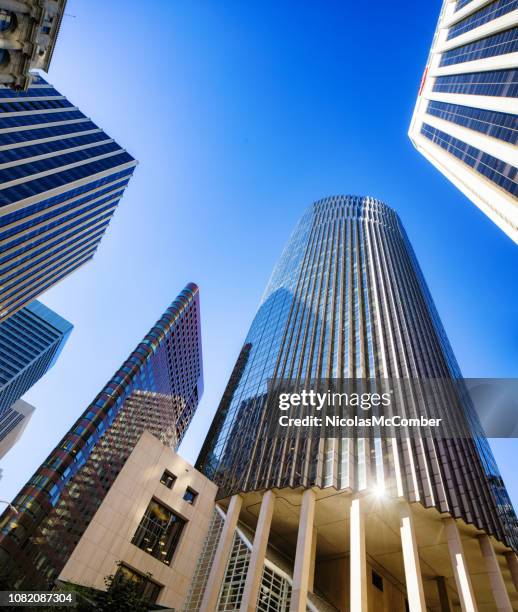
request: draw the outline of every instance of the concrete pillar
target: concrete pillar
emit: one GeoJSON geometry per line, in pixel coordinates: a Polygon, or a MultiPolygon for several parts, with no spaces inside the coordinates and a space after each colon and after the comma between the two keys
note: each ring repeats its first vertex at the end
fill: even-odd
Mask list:
{"type": "Polygon", "coordinates": [[[449,552],[456,585],[461,605],[462,612],[477,612],[477,606],[471,581],[468,570],[460,535],[457,524],[453,518],[445,518],[443,522],[445,529],[449,552]]]}
{"type": "Polygon", "coordinates": [[[350,510],[350,612],[364,612],[368,610],[367,597],[367,567],[365,537],[365,528],[363,506],[363,500],[359,497],[353,497],[350,510]]]}
{"type": "Polygon", "coordinates": [[[238,495],[234,495],[231,499],[223,527],[210,571],[200,609],[200,612],[214,612],[217,608],[217,603],[233,540],[242,504],[242,497],[238,495]]]}
{"type": "Polygon", "coordinates": [[[310,562],[313,534],[313,528],[315,509],[315,492],[311,489],[306,489],[302,496],[302,503],[300,515],[297,542],[291,599],[290,612],[306,612],[307,598],[308,588],[309,584],[310,562]]]}
{"type": "Polygon", "coordinates": [[[426,612],[426,605],[424,593],[416,538],[410,505],[405,501],[399,501],[400,528],[406,584],[409,607],[410,612],[426,612]]]}
{"type": "Polygon", "coordinates": [[[485,534],[478,537],[481,551],[485,561],[493,595],[496,605],[496,610],[508,612],[512,612],[512,608],[500,568],[497,557],[495,553],[489,537],[485,534]]]}
{"type": "Polygon", "coordinates": [[[438,590],[440,605],[441,612],[454,612],[453,606],[451,600],[447,586],[446,578],[443,576],[437,576],[436,581],[438,590]]]}
{"type": "Polygon", "coordinates": [[[254,612],[257,608],[257,603],[266,552],[275,503],[275,493],[269,489],[264,495],[262,501],[249,564],[241,605],[240,612],[254,612]]]}
{"type": "Polygon", "coordinates": [[[316,562],[317,540],[317,531],[315,527],[313,531],[312,542],[311,554],[310,561],[310,569],[309,578],[308,591],[312,593],[314,592],[314,586],[315,574],[316,562]]]}
{"type": "Polygon", "coordinates": [[[514,585],[516,591],[518,591],[518,557],[514,551],[510,551],[505,554],[505,556],[512,578],[514,585]]]}

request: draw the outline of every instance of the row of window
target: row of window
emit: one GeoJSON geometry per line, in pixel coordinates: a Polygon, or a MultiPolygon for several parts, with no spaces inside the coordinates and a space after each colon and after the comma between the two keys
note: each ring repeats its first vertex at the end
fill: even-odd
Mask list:
{"type": "Polygon", "coordinates": [[[122,152],[117,154],[72,168],[32,180],[18,184],[0,191],[0,206],[12,203],[50,190],[90,176],[97,173],[134,161],[132,157],[126,152],[122,152]]]}
{"type": "Polygon", "coordinates": [[[506,97],[518,97],[518,69],[503,70],[469,73],[454,75],[441,76],[436,78],[433,87],[433,92],[444,93],[449,93],[506,97]]]}
{"type": "Polygon", "coordinates": [[[484,152],[425,123],[424,122],[420,133],[471,167],[478,172],[503,189],[514,196],[518,196],[518,169],[484,152]]]}
{"type": "Polygon", "coordinates": [[[450,50],[442,53],[440,61],[440,66],[447,66],[461,63],[505,54],[512,53],[518,50],[518,27],[513,28],[505,31],[450,50]]]}
{"type": "Polygon", "coordinates": [[[479,27],[484,24],[494,20],[518,8],[518,0],[494,0],[494,1],[466,17],[454,25],[449,29],[447,39],[449,40],[465,33],[479,27]]]}
{"type": "Polygon", "coordinates": [[[510,114],[454,104],[446,103],[432,100],[428,104],[426,113],[451,122],[488,135],[497,139],[514,144],[518,143],[518,116],[510,114]]]}
{"type": "Polygon", "coordinates": [[[21,127],[31,125],[40,125],[48,123],[53,123],[81,119],[86,119],[85,115],[72,107],[68,109],[63,109],[63,112],[44,113],[40,114],[33,113],[15,116],[4,116],[0,115],[0,129],[6,129],[16,127],[21,127]]]}

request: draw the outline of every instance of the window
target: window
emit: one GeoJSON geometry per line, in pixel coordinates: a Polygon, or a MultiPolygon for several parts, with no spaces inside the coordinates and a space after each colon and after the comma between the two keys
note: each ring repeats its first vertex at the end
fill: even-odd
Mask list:
{"type": "Polygon", "coordinates": [[[176,479],[176,477],[170,472],[166,470],[165,470],[160,480],[161,483],[167,487],[167,488],[172,489],[173,486],[176,479]]]}
{"type": "Polygon", "coordinates": [[[169,565],[176,548],[186,521],[153,498],[148,507],[132,540],[132,543],[164,563],[169,565]]]}
{"type": "Polygon", "coordinates": [[[192,505],[194,505],[196,499],[198,495],[198,493],[189,487],[187,487],[186,491],[183,498],[186,502],[192,505]]]}
{"type": "Polygon", "coordinates": [[[145,576],[122,564],[121,564],[118,569],[115,576],[115,583],[126,581],[132,582],[136,585],[137,594],[146,602],[152,604],[156,603],[162,587],[157,583],[145,576]]]}
{"type": "Polygon", "coordinates": [[[373,570],[372,571],[372,584],[379,590],[383,592],[384,588],[383,587],[383,579],[378,573],[373,570]]]}

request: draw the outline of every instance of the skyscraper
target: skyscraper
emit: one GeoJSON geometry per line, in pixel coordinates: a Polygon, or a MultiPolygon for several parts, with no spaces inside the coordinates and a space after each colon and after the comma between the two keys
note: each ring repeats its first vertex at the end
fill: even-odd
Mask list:
{"type": "Polygon", "coordinates": [[[518,82],[518,3],[514,0],[444,0],[409,131],[409,136],[417,149],[514,241],[518,243],[518,154],[516,146],[518,139],[518,117],[517,112],[518,82]]]}
{"type": "MultiPolygon", "coordinates": [[[[423,611],[436,608],[444,598],[462,603],[463,609],[475,609],[473,601],[491,604],[493,596],[510,608],[506,585],[512,571],[516,583],[517,520],[485,438],[437,439],[421,435],[406,439],[366,437],[321,438],[317,435],[273,436],[264,425],[268,415],[268,383],[286,380],[345,379],[403,379],[460,380],[460,371],[411,247],[397,214],[381,202],[369,197],[338,196],[318,201],[307,210],[295,229],[271,277],[196,465],[220,486],[219,498],[227,517],[216,516],[200,567],[212,568],[197,575],[187,610],[285,610],[300,611],[329,609],[314,600],[317,592],[337,609],[356,611],[423,611]],[[503,576],[499,563],[507,553],[509,568],[503,576]],[[475,567],[480,576],[472,586],[468,572],[475,567]],[[271,596],[272,584],[282,596],[275,604],[271,596]],[[477,537],[484,552],[478,551],[477,537]]],[[[473,415],[446,402],[441,404],[442,418],[472,421],[473,415]]]]}
{"type": "Polygon", "coordinates": [[[63,348],[72,330],[72,325],[56,313],[38,301],[34,301],[0,324],[0,418],[5,415],[9,408],[29,390],[54,364],[63,348]]]}
{"type": "Polygon", "coordinates": [[[35,408],[26,402],[20,399],[18,400],[0,416],[0,459],[14,446],[21,436],[29,421],[35,408]]]}
{"type": "Polygon", "coordinates": [[[197,406],[203,388],[199,303],[199,293],[196,285],[188,284],[80,417],[25,486],[13,502],[18,512],[6,511],[0,520],[0,574],[2,581],[14,588],[47,588],[53,584],[145,429],[161,440],[164,445],[176,448],[180,442],[197,406]]]}
{"type": "Polygon", "coordinates": [[[93,257],[137,163],[131,156],[53,87],[37,76],[27,91],[18,93],[7,87],[0,87],[0,148],[2,155],[0,171],[0,321],[4,320],[93,257]]]}
{"type": "Polygon", "coordinates": [[[0,0],[0,39],[2,44],[0,48],[0,83],[7,84],[12,88],[26,90],[29,86],[34,75],[29,70],[34,69],[41,69],[48,72],[66,4],[66,0],[0,0]]]}

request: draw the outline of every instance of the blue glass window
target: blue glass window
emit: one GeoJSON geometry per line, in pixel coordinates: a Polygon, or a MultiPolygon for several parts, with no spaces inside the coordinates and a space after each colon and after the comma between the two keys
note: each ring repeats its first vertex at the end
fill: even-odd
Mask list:
{"type": "Polygon", "coordinates": [[[518,116],[510,114],[453,104],[436,101],[430,101],[428,104],[427,113],[440,118],[477,131],[510,143],[514,144],[518,143],[518,116]]]}
{"type": "Polygon", "coordinates": [[[505,70],[470,73],[455,75],[441,76],[436,78],[433,87],[434,92],[507,97],[518,97],[518,69],[505,70]]]}
{"type": "Polygon", "coordinates": [[[424,122],[421,131],[424,136],[456,157],[500,187],[509,193],[516,196],[518,195],[518,169],[488,154],[483,152],[444,132],[425,123],[424,122]]]}
{"type": "MultiPolygon", "coordinates": [[[[56,188],[92,175],[133,161],[133,159],[126,151],[122,153],[52,174],[51,175],[28,181],[0,191],[0,206],[12,203],[52,189],[56,188]]],[[[116,150],[119,145],[115,145],[116,150]]]]}
{"type": "Polygon", "coordinates": [[[469,15],[454,25],[449,29],[447,39],[451,39],[491,21],[518,8],[518,0],[496,0],[469,15]]]}
{"type": "Polygon", "coordinates": [[[511,53],[518,51],[518,27],[513,28],[505,31],[450,50],[442,53],[440,61],[440,66],[447,66],[469,61],[511,53]]]}

